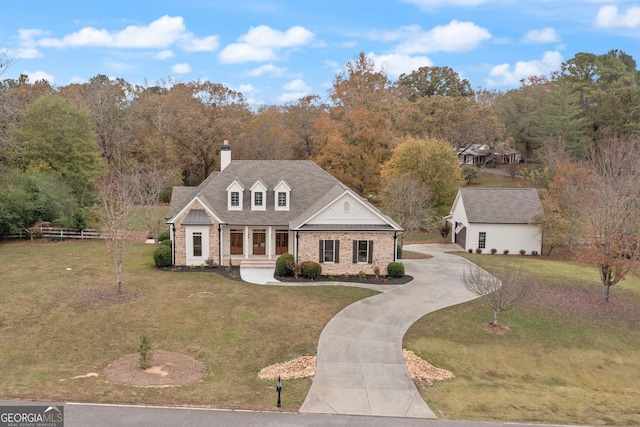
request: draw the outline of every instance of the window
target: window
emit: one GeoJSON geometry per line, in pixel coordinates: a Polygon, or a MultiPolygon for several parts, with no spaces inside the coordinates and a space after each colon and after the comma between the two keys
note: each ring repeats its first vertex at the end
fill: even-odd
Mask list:
{"type": "Polygon", "coordinates": [[[193,232],[192,237],[193,235],[193,256],[196,257],[201,257],[202,255],[202,233],[200,232],[193,232]]]}
{"type": "Polygon", "coordinates": [[[278,206],[281,207],[286,207],[287,205],[287,193],[285,192],[278,192],[278,206]]]}
{"type": "Polygon", "coordinates": [[[263,193],[261,192],[256,192],[254,195],[254,205],[257,206],[263,206],[263,193]]]}
{"type": "Polygon", "coordinates": [[[233,191],[235,192],[231,192],[231,206],[235,206],[236,207],[240,205],[239,198],[239,192],[233,191]]]}
{"type": "Polygon", "coordinates": [[[479,232],[478,248],[481,249],[485,249],[486,247],[486,232],[479,232]]]}
{"type": "Polygon", "coordinates": [[[373,259],[373,240],[353,240],[353,263],[372,263],[373,259]]]}
{"type": "Polygon", "coordinates": [[[339,240],[319,240],[319,263],[339,263],[339,240]]]}
{"type": "Polygon", "coordinates": [[[350,206],[349,202],[345,202],[343,206],[343,212],[346,214],[350,213],[350,206]]]}

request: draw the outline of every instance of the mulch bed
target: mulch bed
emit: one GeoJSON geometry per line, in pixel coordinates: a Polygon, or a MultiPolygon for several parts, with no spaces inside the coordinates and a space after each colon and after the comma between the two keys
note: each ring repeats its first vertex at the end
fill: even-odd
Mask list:
{"type": "Polygon", "coordinates": [[[400,278],[391,278],[384,276],[379,276],[377,279],[375,275],[366,275],[366,278],[361,278],[357,275],[348,275],[331,276],[323,275],[315,279],[307,279],[301,276],[300,275],[297,279],[292,276],[281,277],[276,275],[276,279],[282,282],[294,282],[303,283],[308,282],[312,283],[323,282],[336,282],[359,283],[368,284],[391,285],[405,284],[413,280],[413,276],[406,275],[400,278]]]}
{"type": "Polygon", "coordinates": [[[105,379],[110,382],[138,387],[153,387],[182,386],[197,383],[206,377],[207,371],[205,365],[189,356],[174,352],[161,350],[153,350],[150,368],[145,370],[141,369],[139,363],[139,354],[135,353],[127,355],[108,365],[104,372],[105,379]]]}

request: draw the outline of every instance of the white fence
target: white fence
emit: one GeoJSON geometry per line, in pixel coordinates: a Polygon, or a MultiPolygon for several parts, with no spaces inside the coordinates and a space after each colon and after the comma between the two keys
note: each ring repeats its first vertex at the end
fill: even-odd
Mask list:
{"type": "Polygon", "coordinates": [[[105,237],[105,233],[103,233],[99,230],[91,229],[79,230],[58,228],[54,227],[38,227],[38,228],[27,230],[22,230],[18,233],[4,236],[2,238],[9,239],[40,238],[79,239],[101,239],[105,237]]]}

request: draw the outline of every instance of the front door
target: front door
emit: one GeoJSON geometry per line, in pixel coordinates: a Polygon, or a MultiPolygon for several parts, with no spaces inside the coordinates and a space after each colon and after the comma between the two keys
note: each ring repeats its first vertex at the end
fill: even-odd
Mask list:
{"type": "Polygon", "coordinates": [[[230,233],[230,254],[234,255],[243,254],[243,235],[242,231],[233,231],[233,229],[230,233]]]}
{"type": "Polygon", "coordinates": [[[266,252],[266,232],[263,230],[254,230],[253,235],[253,255],[264,255],[266,252]]]}
{"type": "Polygon", "coordinates": [[[276,255],[280,255],[288,252],[288,241],[289,233],[286,231],[276,231],[276,255]]]}

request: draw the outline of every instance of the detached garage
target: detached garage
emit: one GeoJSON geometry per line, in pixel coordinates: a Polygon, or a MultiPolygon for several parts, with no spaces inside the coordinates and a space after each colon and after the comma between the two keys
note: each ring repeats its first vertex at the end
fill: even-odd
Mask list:
{"type": "Polygon", "coordinates": [[[536,189],[507,188],[503,189],[473,188],[463,188],[458,191],[449,215],[445,219],[451,223],[452,235],[452,242],[457,244],[465,250],[472,250],[481,249],[483,253],[491,253],[492,248],[502,255],[506,249],[511,254],[518,254],[522,249],[529,254],[535,251],[541,254],[542,246],[542,238],[540,227],[534,221],[535,217],[542,213],[541,203],[536,189]]]}

